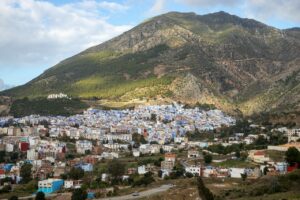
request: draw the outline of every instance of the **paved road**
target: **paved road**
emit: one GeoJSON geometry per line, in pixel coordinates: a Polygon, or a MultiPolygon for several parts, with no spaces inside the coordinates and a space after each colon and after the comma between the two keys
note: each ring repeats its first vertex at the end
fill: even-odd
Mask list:
{"type": "Polygon", "coordinates": [[[174,186],[170,185],[162,185],[162,186],[155,188],[140,192],[139,191],[139,196],[133,196],[132,194],[128,195],[120,196],[116,197],[104,198],[98,200],[125,200],[138,199],[140,198],[149,196],[166,191],[174,186]]]}

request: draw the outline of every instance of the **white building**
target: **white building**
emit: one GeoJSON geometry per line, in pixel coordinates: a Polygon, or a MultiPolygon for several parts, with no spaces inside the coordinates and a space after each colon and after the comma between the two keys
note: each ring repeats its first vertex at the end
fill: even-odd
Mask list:
{"type": "Polygon", "coordinates": [[[144,165],[140,166],[138,168],[138,174],[141,175],[146,174],[147,173],[146,168],[146,166],[144,165]]]}
{"type": "Polygon", "coordinates": [[[185,171],[191,173],[195,175],[199,175],[200,177],[201,173],[201,166],[199,165],[200,166],[196,166],[192,165],[194,166],[189,166],[185,167],[185,171]]]}
{"type": "Polygon", "coordinates": [[[293,142],[297,142],[300,138],[300,129],[292,129],[288,130],[288,141],[289,143],[293,142]]]}
{"type": "Polygon", "coordinates": [[[132,152],[134,157],[139,157],[140,155],[140,151],[138,150],[133,150],[132,152]]]}
{"type": "Polygon", "coordinates": [[[27,159],[30,160],[37,160],[38,158],[38,153],[35,149],[31,149],[27,151],[27,159]]]}
{"type": "Polygon", "coordinates": [[[230,175],[230,177],[233,178],[241,178],[241,174],[244,174],[245,173],[245,169],[243,168],[231,168],[229,169],[230,175]]]}
{"type": "Polygon", "coordinates": [[[5,151],[8,152],[13,152],[14,150],[14,145],[9,143],[7,143],[5,147],[5,151]]]}
{"type": "Polygon", "coordinates": [[[61,93],[57,94],[52,94],[48,95],[47,99],[58,99],[67,98],[69,97],[65,94],[61,93]]]}
{"type": "Polygon", "coordinates": [[[198,158],[200,155],[198,150],[189,150],[188,153],[188,158],[198,158]]]}
{"type": "Polygon", "coordinates": [[[88,151],[92,151],[93,146],[91,141],[85,140],[78,140],[80,141],[76,141],[76,147],[77,153],[84,154],[88,151]]]}
{"type": "Polygon", "coordinates": [[[81,180],[65,180],[64,183],[64,188],[67,189],[76,189],[81,188],[82,182],[81,180]]]}

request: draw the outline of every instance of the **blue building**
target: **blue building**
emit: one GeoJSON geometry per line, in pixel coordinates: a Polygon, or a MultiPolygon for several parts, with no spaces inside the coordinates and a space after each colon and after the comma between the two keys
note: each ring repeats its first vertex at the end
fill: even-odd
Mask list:
{"type": "Polygon", "coordinates": [[[93,165],[89,163],[82,163],[75,165],[76,168],[80,168],[84,171],[86,172],[90,172],[93,171],[93,165]]]}
{"type": "Polygon", "coordinates": [[[87,197],[89,199],[94,199],[95,197],[95,193],[93,192],[88,192],[87,197]]]}
{"type": "Polygon", "coordinates": [[[63,187],[64,183],[65,182],[61,179],[46,179],[48,180],[39,181],[38,184],[38,192],[41,192],[39,191],[46,193],[44,194],[49,194],[55,192],[59,190],[63,187]]]}
{"type": "Polygon", "coordinates": [[[15,164],[8,163],[10,164],[5,164],[3,167],[4,170],[8,172],[9,172],[14,165],[15,164]]]}

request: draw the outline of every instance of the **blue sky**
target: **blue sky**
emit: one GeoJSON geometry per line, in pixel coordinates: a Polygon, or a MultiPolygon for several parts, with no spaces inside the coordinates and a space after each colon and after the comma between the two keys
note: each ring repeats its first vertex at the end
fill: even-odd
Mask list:
{"type": "Polygon", "coordinates": [[[195,12],[198,14],[205,14],[222,10],[242,17],[253,18],[272,26],[283,29],[293,27],[300,27],[300,0],[294,0],[190,0],[82,0],[1,0],[0,5],[0,80],[9,85],[18,85],[23,84],[34,78],[50,67],[62,60],[79,52],[89,47],[103,42],[129,29],[150,17],[171,11],[190,12],[195,12]]]}

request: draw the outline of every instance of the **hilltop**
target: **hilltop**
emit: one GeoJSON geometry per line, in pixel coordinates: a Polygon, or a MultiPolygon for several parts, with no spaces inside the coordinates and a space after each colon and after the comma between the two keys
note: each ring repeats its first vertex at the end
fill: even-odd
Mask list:
{"type": "Polygon", "coordinates": [[[44,97],[51,93],[63,92],[74,97],[85,99],[99,98],[111,101],[129,101],[133,99],[143,99],[164,98],[192,104],[199,102],[201,104],[212,104],[226,111],[240,110],[245,114],[251,114],[264,111],[281,110],[299,110],[300,92],[300,28],[280,30],[252,19],[241,18],[221,11],[205,15],[198,15],[194,13],[186,13],[172,12],[151,18],[121,35],[101,44],[88,49],[59,63],[25,85],[4,91],[0,94],[17,98],[27,97],[32,98],[44,97]]]}

